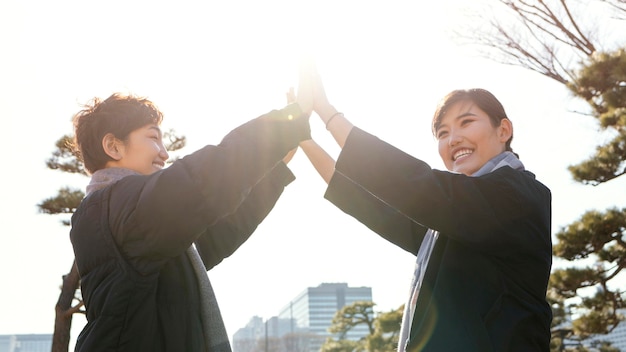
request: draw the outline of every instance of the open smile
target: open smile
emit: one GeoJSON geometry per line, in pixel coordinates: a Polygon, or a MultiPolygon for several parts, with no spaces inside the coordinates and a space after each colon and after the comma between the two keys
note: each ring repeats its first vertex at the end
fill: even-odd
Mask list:
{"type": "Polygon", "coordinates": [[[473,150],[464,148],[459,150],[454,153],[452,159],[454,160],[452,161],[457,161],[472,154],[473,152],[473,150]]]}

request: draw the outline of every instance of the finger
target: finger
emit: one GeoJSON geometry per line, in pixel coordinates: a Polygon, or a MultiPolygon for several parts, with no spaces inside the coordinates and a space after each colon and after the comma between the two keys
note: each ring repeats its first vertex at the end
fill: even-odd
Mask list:
{"type": "Polygon", "coordinates": [[[293,87],[290,87],[288,92],[286,92],[286,96],[287,100],[288,103],[292,103],[295,102],[296,98],[295,91],[293,87]]]}

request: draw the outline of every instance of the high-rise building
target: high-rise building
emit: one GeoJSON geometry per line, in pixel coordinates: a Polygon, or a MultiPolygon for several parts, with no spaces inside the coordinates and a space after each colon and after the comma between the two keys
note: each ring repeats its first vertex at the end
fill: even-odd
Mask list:
{"type": "Polygon", "coordinates": [[[233,350],[240,352],[252,352],[256,351],[257,346],[260,339],[264,336],[265,332],[265,326],[262,318],[257,316],[253,316],[250,320],[246,326],[237,330],[233,336],[233,350]]]}
{"type": "MultiPolygon", "coordinates": [[[[372,301],[372,291],[370,287],[348,287],[347,283],[323,283],[316,287],[309,287],[296,297],[280,311],[278,318],[293,322],[290,333],[306,333],[310,339],[309,351],[318,351],[326,339],[332,336],[328,331],[336,312],[345,306],[352,304],[358,301],[372,301]]],[[[367,326],[363,325],[349,331],[345,339],[357,340],[369,334],[367,326]]]]}
{"type": "Polygon", "coordinates": [[[52,334],[19,334],[17,335],[0,335],[0,352],[50,352],[52,345],[52,334]]]}
{"type": "Polygon", "coordinates": [[[287,320],[281,319],[275,316],[265,321],[260,317],[254,316],[245,327],[238,330],[233,336],[233,350],[237,352],[282,351],[295,351],[287,347],[291,344],[291,337],[287,336],[291,328],[291,322],[287,320]]]}
{"type": "Polygon", "coordinates": [[[280,311],[278,316],[273,317],[264,322],[260,317],[253,317],[245,327],[237,331],[233,337],[233,352],[255,352],[259,351],[292,352],[317,352],[328,337],[358,340],[370,334],[366,325],[358,326],[350,330],[346,336],[340,337],[331,335],[328,330],[337,311],[346,306],[359,301],[372,301],[372,291],[370,287],[348,287],[347,283],[323,283],[316,287],[310,287],[306,289],[292,300],[280,311]]]}

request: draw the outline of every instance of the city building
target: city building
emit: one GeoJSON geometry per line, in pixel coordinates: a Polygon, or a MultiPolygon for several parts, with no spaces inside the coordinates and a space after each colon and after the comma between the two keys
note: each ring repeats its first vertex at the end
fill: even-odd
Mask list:
{"type": "Polygon", "coordinates": [[[52,345],[52,334],[21,334],[17,335],[0,335],[0,352],[50,352],[52,345]]]}
{"type": "MultiPolygon", "coordinates": [[[[611,346],[618,348],[622,351],[626,351],[626,321],[621,321],[611,332],[607,334],[594,337],[589,340],[594,341],[604,341],[611,342],[611,346]]],[[[617,313],[626,316],[626,309],[620,309],[617,313]]]]}
{"type": "MultiPolygon", "coordinates": [[[[323,283],[316,287],[310,287],[306,289],[287,304],[280,311],[278,315],[263,322],[260,317],[253,317],[248,324],[233,335],[233,352],[279,351],[300,352],[311,352],[319,350],[328,337],[340,338],[341,337],[331,335],[328,330],[337,311],[346,306],[359,301],[372,301],[372,291],[370,287],[349,287],[347,283],[323,283]]],[[[367,326],[363,325],[354,328],[341,338],[355,340],[361,339],[369,334],[367,326]]]]}
{"type": "Polygon", "coordinates": [[[254,315],[250,320],[246,326],[238,330],[233,336],[233,350],[239,352],[253,352],[256,350],[258,343],[265,335],[266,328],[262,318],[254,315]]]}
{"type": "Polygon", "coordinates": [[[289,347],[293,344],[293,335],[290,335],[290,331],[295,331],[293,328],[293,322],[288,319],[281,319],[275,316],[265,321],[261,317],[255,316],[250,320],[246,326],[238,330],[233,336],[233,351],[237,352],[282,351],[298,351],[289,347]]]}

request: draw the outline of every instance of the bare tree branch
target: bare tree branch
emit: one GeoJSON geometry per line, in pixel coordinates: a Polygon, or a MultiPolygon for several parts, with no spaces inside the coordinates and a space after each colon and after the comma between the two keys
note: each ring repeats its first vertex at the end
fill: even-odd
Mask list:
{"type": "Polygon", "coordinates": [[[607,4],[614,9],[622,12],[625,14],[624,17],[617,15],[613,18],[620,20],[625,20],[626,18],[626,0],[598,0],[600,1],[607,4]]]}
{"type": "Polygon", "coordinates": [[[82,301],[81,300],[78,304],[72,307],[71,307],[65,311],[65,315],[69,317],[70,316],[75,313],[85,313],[80,309],[84,306],[84,302],[82,301]]]}
{"type": "MultiPolygon", "coordinates": [[[[502,63],[520,66],[534,71],[564,84],[572,80],[571,61],[576,60],[580,61],[592,55],[597,49],[596,40],[593,28],[583,28],[577,18],[583,18],[575,14],[567,0],[550,1],[540,0],[495,0],[494,2],[509,10],[505,13],[499,12],[492,14],[488,22],[490,26],[487,30],[471,30],[463,29],[456,32],[457,38],[483,47],[483,55],[502,63]],[[499,54],[494,57],[494,52],[499,54]]],[[[474,23],[485,23],[484,15],[479,15],[480,20],[474,23]]],[[[624,0],[603,0],[623,4],[624,0]]]]}

